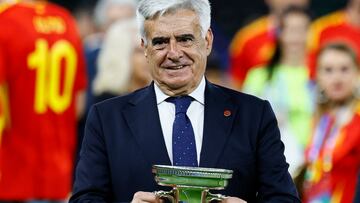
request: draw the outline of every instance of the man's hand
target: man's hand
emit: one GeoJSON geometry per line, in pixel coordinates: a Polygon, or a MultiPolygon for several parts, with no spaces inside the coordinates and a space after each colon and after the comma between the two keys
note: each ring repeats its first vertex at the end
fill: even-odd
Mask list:
{"type": "MultiPolygon", "coordinates": [[[[145,192],[139,191],[134,194],[133,199],[131,202],[132,203],[151,202],[149,203],[163,203],[163,200],[159,199],[154,193],[149,192],[145,192]]],[[[227,197],[221,202],[224,203],[247,203],[247,202],[239,198],[233,197],[227,197]]]]}
{"type": "Polygon", "coordinates": [[[221,202],[224,203],[245,203],[247,202],[239,198],[233,197],[227,197],[221,202]]]}
{"type": "Polygon", "coordinates": [[[156,203],[162,203],[163,201],[158,198],[157,198],[155,194],[150,192],[145,192],[139,191],[134,194],[133,199],[131,202],[132,203],[139,203],[143,202],[156,203]]]}

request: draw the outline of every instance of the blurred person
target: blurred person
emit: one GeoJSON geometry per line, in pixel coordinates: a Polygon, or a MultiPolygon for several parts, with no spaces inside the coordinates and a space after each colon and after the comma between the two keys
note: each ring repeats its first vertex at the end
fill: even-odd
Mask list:
{"type": "Polygon", "coordinates": [[[146,59],[143,53],[144,51],[139,42],[141,38],[137,23],[135,18],[133,19],[123,20],[112,25],[104,38],[104,42],[99,55],[98,66],[99,68],[94,81],[93,91],[95,96],[95,103],[116,96],[123,95],[146,86],[151,82],[150,70],[147,64],[146,59]]]}
{"type": "Polygon", "coordinates": [[[94,19],[93,14],[94,6],[90,5],[81,5],[77,7],[73,13],[73,15],[75,18],[77,27],[80,35],[83,40],[85,39],[89,36],[97,32],[97,30],[94,19]]]}
{"type": "Polygon", "coordinates": [[[25,1],[18,3],[2,3],[0,17],[0,82],[0,120],[1,124],[0,135],[1,139],[0,150],[0,202],[30,202],[38,200],[46,202],[61,202],[67,198],[71,190],[72,177],[76,138],[76,120],[82,114],[84,106],[84,91],[86,84],[86,79],[82,44],[76,28],[74,20],[66,10],[53,4],[42,1],[25,1]]]}
{"type": "Polygon", "coordinates": [[[251,68],[245,81],[243,88],[245,92],[258,96],[269,101],[274,109],[282,136],[281,138],[285,146],[285,155],[290,166],[289,171],[292,177],[296,177],[300,169],[304,162],[303,154],[306,146],[310,129],[310,120],[312,112],[311,92],[308,74],[308,69],[306,66],[306,45],[307,33],[310,23],[310,18],[307,10],[301,7],[289,7],[281,14],[277,36],[275,52],[268,65],[263,67],[251,68]]]}
{"type": "Polygon", "coordinates": [[[322,49],[318,56],[317,78],[318,92],[318,101],[314,117],[314,127],[312,132],[312,136],[306,151],[306,169],[304,187],[304,203],[313,202],[326,203],[331,202],[348,203],[353,201],[360,164],[360,119],[359,62],[354,51],[344,44],[329,44],[322,49]]]}
{"type": "Polygon", "coordinates": [[[320,49],[330,43],[337,42],[345,43],[353,49],[356,53],[359,61],[360,59],[360,0],[348,0],[346,8],[329,14],[320,18],[313,22],[310,31],[310,35],[308,44],[309,48],[309,60],[310,74],[312,79],[315,79],[317,56],[320,49]]]}
{"type": "Polygon", "coordinates": [[[213,36],[210,26],[210,5],[208,0],[142,0],[138,8],[138,18],[140,23],[142,39],[142,46],[154,80],[151,85],[124,96],[114,98],[95,104],[90,112],[86,125],[80,160],[77,167],[73,193],[69,202],[160,202],[152,191],[164,188],[156,184],[151,168],[154,164],[201,167],[234,169],[234,175],[223,193],[228,196],[223,202],[299,202],[296,190],[287,169],[288,165],[283,154],[284,149],[275,117],[268,102],[263,100],[216,85],[206,81],[204,74],[208,57],[212,49],[213,36]]]}
{"type": "Polygon", "coordinates": [[[229,72],[233,88],[240,89],[246,77],[247,73],[250,68],[267,64],[274,53],[276,37],[276,29],[279,23],[279,18],[284,9],[292,5],[302,7],[307,7],[310,0],[265,0],[265,1],[269,8],[269,14],[257,19],[240,29],[235,35],[230,45],[229,53],[230,57],[230,68],[229,72]]]}
{"type": "Polygon", "coordinates": [[[100,30],[105,31],[115,22],[122,20],[130,19],[136,16],[136,12],[137,0],[99,0],[96,6],[94,15],[96,24],[98,25],[100,30]]]}
{"type": "MultiPolygon", "coordinates": [[[[87,68],[88,80],[88,87],[86,91],[86,99],[85,112],[84,116],[80,119],[79,123],[78,132],[80,142],[79,143],[80,145],[82,140],[84,132],[85,121],[91,106],[95,103],[95,96],[93,93],[94,84],[94,80],[97,74],[98,66],[98,57],[101,47],[103,43],[104,37],[109,27],[116,21],[127,20],[135,17],[137,1],[135,0],[99,0],[96,5],[94,11],[94,19],[96,32],[84,38],[84,45],[87,68]]],[[[78,146],[78,150],[80,150],[80,146],[78,146]]]]}
{"type": "Polygon", "coordinates": [[[85,40],[86,49],[95,50],[93,49],[98,49],[101,45],[105,34],[108,29],[113,23],[121,20],[125,20],[130,19],[135,17],[136,13],[137,0],[98,0],[96,4],[92,13],[96,32],[86,37],[85,40]]]}
{"type": "Polygon", "coordinates": [[[104,35],[105,35],[108,29],[114,22],[123,20],[127,20],[135,17],[137,1],[135,0],[99,0],[95,6],[94,15],[94,19],[97,31],[97,32],[89,36],[84,39],[87,64],[87,69],[89,81],[88,82],[86,109],[87,113],[93,103],[94,105],[94,96],[92,92],[93,88],[93,82],[95,78],[97,73],[98,55],[103,42],[104,35]]]}

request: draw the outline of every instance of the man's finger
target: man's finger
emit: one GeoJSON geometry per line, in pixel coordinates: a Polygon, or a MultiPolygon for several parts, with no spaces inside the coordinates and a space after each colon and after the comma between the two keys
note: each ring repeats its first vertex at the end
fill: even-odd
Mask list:
{"type": "Polygon", "coordinates": [[[239,198],[233,197],[227,197],[221,202],[224,203],[245,203],[247,202],[239,198]]]}
{"type": "Polygon", "coordinates": [[[159,202],[159,200],[154,193],[148,192],[138,191],[140,192],[136,192],[133,197],[132,203],[149,202],[159,202]]]}

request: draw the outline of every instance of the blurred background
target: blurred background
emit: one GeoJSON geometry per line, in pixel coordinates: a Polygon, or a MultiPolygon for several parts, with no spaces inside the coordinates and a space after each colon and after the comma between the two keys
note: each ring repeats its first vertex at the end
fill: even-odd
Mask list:
{"type": "MultiPolygon", "coordinates": [[[[264,1],[265,0],[254,0],[250,1],[246,0],[210,0],[212,7],[212,17],[214,22],[215,22],[228,38],[231,38],[240,27],[256,18],[265,14],[268,12],[268,9],[264,1]]],[[[310,6],[312,13],[314,17],[318,17],[345,6],[348,0],[311,0],[310,6]]],[[[83,9],[92,9],[96,4],[98,0],[54,0],[49,1],[65,7],[73,13],[77,11],[83,9]]]]}
{"type": "MultiPolygon", "coordinates": [[[[215,45],[220,49],[227,50],[230,43],[237,31],[242,27],[248,24],[256,19],[269,13],[269,9],[264,0],[250,0],[252,1],[244,0],[210,0],[212,7],[212,27],[215,28],[215,45]]],[[[71,1],[61,0],[53,0],[49,1],[67,8],[78,19],[84,20],[84,15],[93,15],[93,12],[98,0],[75,0],[71,1]]],[[[309,2],[309,6],[312,18],[314,19],[336,10],[342,8],[347,4],[347,0],[313,0],[309,2]]],[[[225,72],[229,67],[229,62],[227,57],[227,53],[221,53],[220,60],[220,68],[225,72]]]]}

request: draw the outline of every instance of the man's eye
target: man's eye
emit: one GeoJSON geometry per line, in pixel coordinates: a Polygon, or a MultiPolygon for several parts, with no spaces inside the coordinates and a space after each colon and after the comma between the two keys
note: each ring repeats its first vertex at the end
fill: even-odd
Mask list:
{"type": "Polygon", "coordinates": [[[156,45],[160,45],[166,43],[163,41],[154,41],[153,43],[154,47],[156,45]]]}
{"type": "Polygon", "coordinates": [[[191,42],[193,40],[190,38],[182,38],[178,41],[183,42],[191,42]]]}
{"type": "Polygon", "coordinates": [[[155,39],[153,40],[152,41],[152,45],[157,49],[165,48],[166,44],[167,46],[168,40],[164,39],[155,39]]]}
{"type": "Polygon", "coordinates": [[[182,38],[178,38],[177,42],[178,40],[178,44],[179,43],[183,46],[191,46],[193,43],[194,39],[190,37],[180,37],[182,38]]]}

